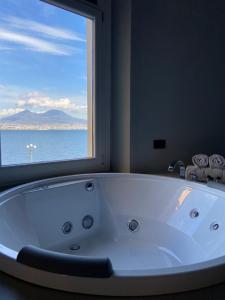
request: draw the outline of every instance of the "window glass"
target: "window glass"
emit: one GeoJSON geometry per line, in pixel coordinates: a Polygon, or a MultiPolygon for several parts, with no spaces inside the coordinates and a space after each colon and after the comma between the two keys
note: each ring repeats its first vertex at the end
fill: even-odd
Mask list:
{"type": "Polygon", "coordinates": [[[76,159],[94,156],[92,124],[92,111],[93,61],[92,57],[93,51],[92,33],[94,21],[82,16],[37,0],[1,0],[0,25],[0,117],[1,139],[1,165],[12,165],[41,162],[76,159]]]}

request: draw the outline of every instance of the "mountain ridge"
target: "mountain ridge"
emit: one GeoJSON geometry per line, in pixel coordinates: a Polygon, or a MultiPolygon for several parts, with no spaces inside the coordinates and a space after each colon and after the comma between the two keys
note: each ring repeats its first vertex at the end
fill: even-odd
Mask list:
{"type": "Polygon", "coordinates": [[[14,129],[15,128],[20,129],[20,128],[24,129],[35,128],[47,129],[64,127],[73,128],[83,128],[87,126],[87,121],[83,119],[78,118],[71,116],[63,111],[54,109],[41,113],[32,112],[29,110],[25,110],[21,112],[14,114],[10,116],[4,117],[0,119],[0,126],[4,128],[10,128],[14,129]]]}

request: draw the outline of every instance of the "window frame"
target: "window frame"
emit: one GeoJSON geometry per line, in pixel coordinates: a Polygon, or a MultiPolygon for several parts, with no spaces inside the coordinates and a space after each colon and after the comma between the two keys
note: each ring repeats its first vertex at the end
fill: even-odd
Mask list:
{"type": "Polygon", "coordinates": [[[14,165],[6,165],[0,166],[0,187],[9,186],[23,183],[44,178],[81,173],[104,172],[109,171],[110,167],[110,78],[111,71],[110,60],[111,52],[110,21],[111,0],[98,0],[98,6],[83,0],[39,0],[81,15],[95,20],[95,36],[94,40],[95,46],[94,60],[95,74],[95,78],[93,90],[94,103],[93,108],[93,130],[95,145],[93,156],[89,158],[53,161],[14,165]]]}

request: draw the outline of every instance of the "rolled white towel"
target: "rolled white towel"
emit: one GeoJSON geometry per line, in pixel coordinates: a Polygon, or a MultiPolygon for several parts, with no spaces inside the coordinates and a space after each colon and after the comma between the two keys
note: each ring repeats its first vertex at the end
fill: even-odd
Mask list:
{"type": "Polygon", "coordinates": [[[196,154],[198,155],[194,155],[192,158],[192,161],[194,165],[200,168],[206,168],[208,166],[209,162],[209,157],[207,155],[203,154],[196,154]]]}
{"type": "Polygon", "coordinates": [[[223,169],[213,168],[207,168],[206,171],[207,178],[209,177],[213,180],[220,180],[218,181],[222,180],[223,176],[223,169]]]}
{"type": "Polygon", "coordinates": [[[197,176],[196,172],[198,168],[197,166],[189,165],[186,167],[185,174],[185,179],[188,180],[197,180],[197,176]]]}
{"type": "Polygon", "coordinates": [[[207,182],[207,174],[206,169],[208,168],[200,168],[198,166],[196,170],[197,180],[203,182],[207,182]]]}
{"type": "Polygon", "coordinates": [[[223,169],[225,165],[225,161],[224,157],[218,154],[214,154],[210,156],[209,159],[209,165],[211,169],[215,168],[219,169],[223,169]]]}
{"type": "Polygon", "coordinates": [[[185,178],[188,180],[197,181],[206,182],[207,180],[207,175],[206,168],[200,168],[196,166],[190,165],[186,167],[185,178]]]}

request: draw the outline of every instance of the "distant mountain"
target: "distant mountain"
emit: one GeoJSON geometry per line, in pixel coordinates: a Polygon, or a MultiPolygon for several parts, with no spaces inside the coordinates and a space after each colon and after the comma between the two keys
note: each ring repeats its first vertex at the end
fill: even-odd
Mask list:
{"type": "Polygon", "coordinates": [[[49,129],[53,128],[60,129],[60,127],[65,128],[84,128],[87,124],[86,120],[73,117],[60,110],[50,110],[44,113],[35,113],[28,110],[25,110],[16,114],[0,119],[0,126],[4,128],[4,127],[9,128],[16,128],[20,129],[21,127],[24,129],[34,128],[49,129]]]}

